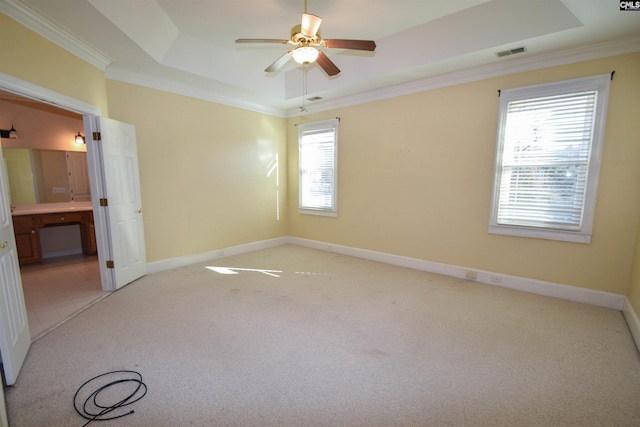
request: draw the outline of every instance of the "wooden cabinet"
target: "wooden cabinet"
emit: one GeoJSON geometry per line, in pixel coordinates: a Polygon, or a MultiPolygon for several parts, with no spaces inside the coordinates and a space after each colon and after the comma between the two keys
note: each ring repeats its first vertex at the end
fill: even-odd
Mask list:
{"type": "Polygon", "coordinates": [[[97,252],[97,246],[96,242],[92,211],[87,211],[77,212],[73,212],[19,215],[13,216],[14,231],[16,242],[19,262],[21,265],[42,262],[42,253],[39,233],[41,228],[64,225],[79,224],[80,230],[83,253],[87,255],[95,255],[97,252]]]}
{"type": "Polygon", "coordinates": [[[95,234],[95,228],[93,218],[93,212],[89,211],[83,213],[84,217],[84,223],[81,227],[81,239],[83,251],[86,255],[95,255],[97,252],[97,246],[95,234]]]}
{"type": "Polygon", "coordinates": [[[14,226],[14,232],[16,240],[17,251],[20,264],[35,263],[42,262],[42,257],[38,227],[34,222],[33,216],[17,216],[13,218],[14,226]]]}
{"type": "Polygon", "coordinates": [[[33,215],[35,220],[39,223],[41,227],[47,226],[64,225],[72,224],[76,223],[81,224],[84,222],[84,212],[72,212],[68,213],[52,213],[36,215],[33,215]]]}

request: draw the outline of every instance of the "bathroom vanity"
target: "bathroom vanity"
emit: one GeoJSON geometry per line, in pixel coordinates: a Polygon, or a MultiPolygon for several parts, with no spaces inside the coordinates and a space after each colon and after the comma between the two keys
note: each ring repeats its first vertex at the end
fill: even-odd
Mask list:
{"type": "Polygon", "coordinates": [[[21,265],[42,262],[42,249],[40,237],[41,228],[77,224],[80,228],[81,243],[84,254],[93,255],[97,253],[92,207],[91,202],[70,202],[68,203],[50,203],[26,205],[21,205],[11,208],[19,262],[21,265]]]}

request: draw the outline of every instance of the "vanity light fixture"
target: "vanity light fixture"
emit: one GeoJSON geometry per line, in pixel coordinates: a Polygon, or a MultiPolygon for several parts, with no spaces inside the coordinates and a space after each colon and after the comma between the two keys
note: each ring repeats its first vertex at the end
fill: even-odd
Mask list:
{"type": "Polygon", "coordinates": [[[78,130],[78,134],[75,137],[75,143],[78,144],[84,144],[86,143],[84,135],[83,137],[79,131],[78,130]]]}
{"type": "Polygon", "coordinates": [[[12,125],[10,130],[0,130],[0,137],[2,138],[6,138],[16,140],[18,139],[17,131],[15,129],[13,125],[12,125]]]}

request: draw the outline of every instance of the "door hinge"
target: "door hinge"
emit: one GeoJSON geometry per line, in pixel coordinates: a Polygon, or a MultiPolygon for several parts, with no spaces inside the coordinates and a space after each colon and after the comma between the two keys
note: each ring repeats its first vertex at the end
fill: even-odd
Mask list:
{"type": "Polygon", "coordinates": [[[101,140],[101,132],[93,132],[92,135],[92,139],[95,141],[97,141],[101,140]]]}
{"type": "Polygon", "coordinates": [[[108,202],[107,198],[100,198],[99,200],[99,204],[101,207],[105,207],[108,206],[108,202]]]}
{"type": "Polygon", "coordinates": [[[110,268],[111,269],[115,268],[114,265],[114,261],[110,260],[109,260],[107,261],[106,262],[106,268],[110,268]]]}

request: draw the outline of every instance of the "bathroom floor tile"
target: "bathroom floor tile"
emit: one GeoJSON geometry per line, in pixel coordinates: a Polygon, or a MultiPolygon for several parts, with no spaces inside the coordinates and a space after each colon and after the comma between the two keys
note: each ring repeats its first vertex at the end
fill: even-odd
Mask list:
{"type": "Polygon", "coordinates": [[[106,295],[101,288],[99,268],[97,256],[78,255],[44,260],[42,264],[32,264],[21,267],[21,275],[28,319],[30,328],[31,338],[35,339],[92,303],[106,295]]]}

